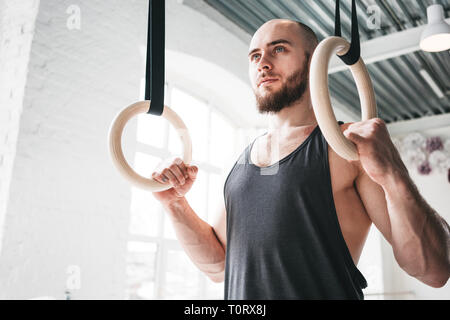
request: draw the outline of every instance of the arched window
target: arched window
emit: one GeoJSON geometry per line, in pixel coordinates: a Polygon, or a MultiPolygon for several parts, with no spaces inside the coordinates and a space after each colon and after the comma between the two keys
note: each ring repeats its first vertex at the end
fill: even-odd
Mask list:
{"type": "MultiPolygon", "coordinates": [[[[165,215],[162,207],[149,192],[131,186],[132,197],[130,210],[131,214],[129,233],[127,267],[127,298],[132,299],[223,299],[223,284],[214,283],[197,269],[178,243],[170,219],[165,215]]],[[[199,170],[196,181],[186,197],[190,205],[200,218],[210,223],[219,201],[223,201],[223,181],[233,163],[236,145],[237,127],[213,105],[190,92],[168,84],[166,88],[167,103],[180,115],[190,131],[193,144],[193,164],[198,166],[199,170]]],[[[134,160],[134,169],[142,175],[149,176],[160,162],[180,154],[181,146],[174,129],[166,122],[151,116],[143,114],[137,118],[137,138],[138,144],[134,160]],[[163,132],[163,136],[156,139],[151,139],[158,132],[163,132]]]]}

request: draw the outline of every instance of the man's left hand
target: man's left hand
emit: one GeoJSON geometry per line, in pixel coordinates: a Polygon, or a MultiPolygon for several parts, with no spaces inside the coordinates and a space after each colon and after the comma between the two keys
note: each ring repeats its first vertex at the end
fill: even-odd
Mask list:
{"type": "Polygon", "coordinates": [[[348,126],[343,132],[344,136],[355,144],[359,155],[360,165],[371,179],[382,186],[389,182],[392,177],[399,174],[405,174],[407,170],[402,161],[399,153],[390,138],[385,122],[379,118],[372,118],[374,119],[347,124],[348,126]]]}

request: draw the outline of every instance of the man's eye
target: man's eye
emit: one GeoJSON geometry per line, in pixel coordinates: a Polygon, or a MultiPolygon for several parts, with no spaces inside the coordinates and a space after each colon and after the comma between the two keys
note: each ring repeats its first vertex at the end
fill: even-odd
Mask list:
{"type": "Polygon", "coordinates": [[[283,49],[284,52],[284,47],[276,47],[275,50],[282,49],[283,49]]]}
{"type": "Polygon", "coordinates": [[[256,56],[259,56],[259,54],[256,54],[252,56],[252,60],[254,60],[256,56]]]}

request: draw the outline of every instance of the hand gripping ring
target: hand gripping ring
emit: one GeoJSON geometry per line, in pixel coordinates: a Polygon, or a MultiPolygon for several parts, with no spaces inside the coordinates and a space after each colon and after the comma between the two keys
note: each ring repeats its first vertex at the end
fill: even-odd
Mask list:
{"type": "MultiPolygon", "coordinates": [[[[172,187],[170,183],[163,184],[151,178],[145,178],[135,172],[128,163],[124,156],[121,143],[123,130],[127,122],[136,115],[148,112],[150,105],[150,100],[137,102],[127,107],[118,113],[112,123],[109,130],[109,139],[108,144],[112,161],[121,174],[125,178],[134,185],[140,188],[155,192],[167,190],[172,187]]],[[[175,128],[181,140],[183,148],[183,162],[188,166],[192,159],[192,145],[189,133],[183,121],[172,109],[165,105],[161,116],[168,120],[171,125],[175,128]]]]}
{"type": "MultiPolygon", "coordinates": [[[[343,134],[338,124],[331,105],[330,96],[328,86],[328,65],[331,58],[332,54],[336,53],[340,56],[344,55],[350,49],[350,44],[344,38],[332,36],[327,38],[320,42],[315,51],[312,58],[310,68],[310,87],[311,99],[316,119],[323,135],[328,143],[339,156],[348,160],[358,160],[359,156],[355,144],[346,138],[343,134]]],[[[359,94],[361,105],[362,121],[368,120],[377,116],[375,96],[371,80],[366,67],[361,57],[356,63],[349,66],[355,81],[359,94]]]]}

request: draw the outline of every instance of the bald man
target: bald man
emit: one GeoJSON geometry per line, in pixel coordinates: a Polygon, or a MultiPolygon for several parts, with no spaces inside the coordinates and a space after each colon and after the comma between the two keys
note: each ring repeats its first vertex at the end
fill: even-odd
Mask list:
{"type": "Polygon", "coordinates": [[[318,126],[311,103],[308,76],[311,57],[318,43],[315,33],[306,25],[292,20],[276,19],[267,22],[258,29],[251,40],[248,58],[250,80],[259,112],[269,115],[269,129],[246,147],[229,173],[224,184],[224,197],[213,226],[200,219],[184,197],[194,183],[198,168],[194,166],[187,166],[178,158],[161,170],[153,173],[152,177],[163,183],[171,182],[171,190],[152,193],[163,205],[172,221],[179,241],[196,266],[215,282],[225,282],[225,299],[364,299],[363,290],[368,284],[357,266],[370,226],[374,224],[392,246],[396,260],[407,273],[431,287],[442,287],[447,282],[450,272],[449,226],[421,197],[389,136],[384,122],[380,119],[351,123],[339,123],[346,137],[356,144],[360,161],[348,161],[340,157],[329,147],[318,126]]]}

